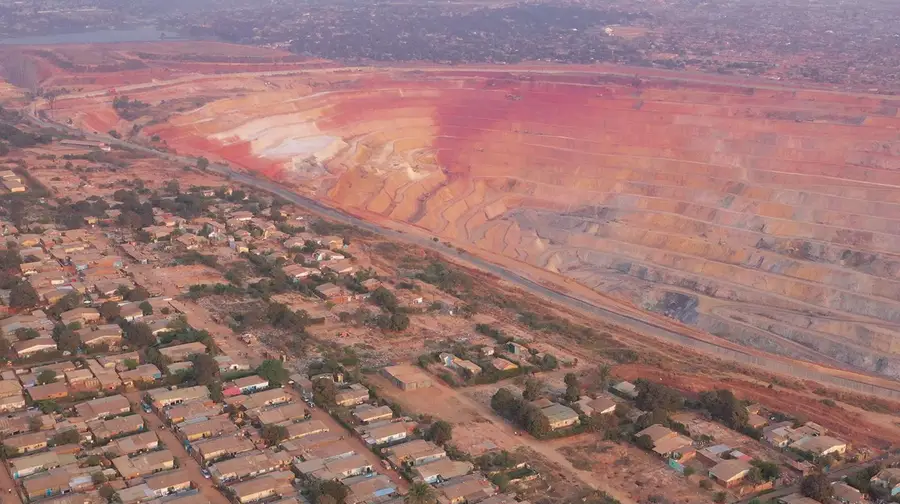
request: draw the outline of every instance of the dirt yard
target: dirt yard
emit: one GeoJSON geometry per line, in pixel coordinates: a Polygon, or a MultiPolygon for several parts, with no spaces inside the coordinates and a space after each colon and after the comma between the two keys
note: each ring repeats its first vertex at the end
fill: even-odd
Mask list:
{"type": "Polygon", "coordinates": [[[136,283],[145,286],[151,293],[171,296],[175,296],[186,292],[191,285],[205,284],[228,283],[220,272],[206,266],[198,265],[185,265],[160,268],[149,265],[137,265],[131,267],[130,271],[134,276],[136,283]]]}
{"type": "Polygon", "coordinates": [[[380,394],[400,404],[406,412],[418,414],[430,414],[453,424],[454,443],[461,449],[475,455],[487,449],[498,448],[513,451],[523,447],[531,450],[543,458],[545,463],[564,478],[561,484],[583,486],[606,492],[624,504],[635,504],[639,501],[634,495],[615,486],[613,480],[608,480],[585,468],[575,467],[570,460],[559,451],[553,442],[539,441],[523,433],[493,412],[490,407],[435,380],[435,386],[423,390],[402,391],[380,376],[370,375],[370,384],[376,387],[380,394]]]}
{"type": "Polygon", "coordinates": [[[575,467],[588,471],[596,478],[637,499],[641,502],[647,502],[651,496],[664,496],[670,503],[699,504],[712,502],[712,492],[704,491],[667,466],[664,461],[631,445],[600,441],[592,435],[583,435],[559,441],[558,449],[575,467]]]}
{"type": "Polygon", "coordinates": [[[900,428],[895,425],[888,425],[883,422],[876,423],[869,420],[870,413],[855,409],[827,406],[813,393],[775,385],[770,389],[767,385],[757,383],[746,377],[695,374],[674,370],[662,370],[657,367],[637,364],[615,366],[612,371],[614,375],[627,380],[644,379],[661,382],[695,396],[702,391],[725,387],[732,390],[738,398],[758,403],[770,410],[777,411],[811,420],[824,426],[833,432],[835,436],[848,440],[857,447],[864,446],[883,450],[892,444],[900,443],[900,428]]]}

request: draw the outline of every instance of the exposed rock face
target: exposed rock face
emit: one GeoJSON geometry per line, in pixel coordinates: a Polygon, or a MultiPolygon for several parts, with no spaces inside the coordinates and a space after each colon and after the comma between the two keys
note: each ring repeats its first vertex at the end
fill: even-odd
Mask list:
{"type": "MultiPolygon", "coordinates": [[[[444,238],[463,241],[555,271],[630,303],[695,325],[721,337],[782,354],[900,377],[900,99],[816,91],[599,75],[520,74],[443,69],[426,72],[357,74],[280,81],[280,87],[211,103],[144,129],[144,135],[158,134],[180,151],[207,153],[282,180],[327,199],[338,206],[418,226],[444,238]]],[[[57,102],[55,114],[77,116],[97,104],[57,102]]]]}

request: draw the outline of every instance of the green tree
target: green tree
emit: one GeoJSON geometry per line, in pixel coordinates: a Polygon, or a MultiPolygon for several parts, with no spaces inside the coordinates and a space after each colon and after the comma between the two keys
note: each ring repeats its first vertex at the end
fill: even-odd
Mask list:
{"type": "Polygon", "coordinates": [[[496,485],[501,492],[505,492],[508,488],[510,482],[510,478],[505,472],[500,472],[491,476],[490,481],[495,485],[496,485]]]}
{"type": "Polygon", "coordinates": [[[40,372],[36,378],[38,384],[43,385],[57,382],[57,372],[53,370],[48,369],[40,372]]]}
{"type": "Polygon", "coordinates": [[[572,403],[577,402],[580,398],[580,389],[576,383],[571,385],[567,386],[565,393],[564,398],[567,402],[572,403]]]}
{"type": "Polygon", "coordinates": [[[722,389],[700,393],[700,400],[703,405],[709,412],[712,417],[732,429],[739,430],[746,426],[748,421],[748,412],[746,408],[734,395],[730,390],[722,389]]]}
{"type": "Polygon", "coordinates": [[[31,328],[18,328],[14,333],[16,337],[19,341],[25,341],[33,339],[40,337],[40,333],[36,330],[31,328]]]}
{"type": "Polygon", "coordinates": [[[70,292],[54,303],[52,307],[48,310],[53,316],[58,316],[62,313],[81,306],[83,299],[80,293],[74,292],[70,292]]]}
{"type": "Polygon", "coordinates": [[[0,251],[0,269],[7,270],[18,269],[22,263],[22,259],[18,251],[15,247],[15,242],[13,242],[11,247],[7,248],[6,250],[0,251]]]}
{"type": "Polygon", "coordinates": [[[540,438],[548,434],[551,430],[549,420],[538,407],[530,405],[526,405],[522,417],[522,425],[532,436],[540,438]]]}
{"type": "Polygon", "coordinates": [[[584,422],[589,431],[607,433],[616,430],[619,424],[619,418],[613,414],[605,414],[598,412],[594,412],[593,414],[586,418],[587,422],[584,422]]]}
{"type": "Polygon", "coordinates": [[[207,158],[201,156],[197,159],[196,164],[196,168],[202,171],[207,169],[209,165],[209,162],[207,158]]]}
{"type": "Polygon", "coordinates": [[[429,484],[422,482],[412,484],[404,500],[404,504],[436,504],[437,500],[434,490],[429,484]]]}
{"type": "Polygon", "coordinates": [[[154,311],[152,305],[147,301],[142,301],[139,306],[141,310],[143,315],[146,316],[152,315],[154,311]]]}
{"type": "Polygon", "coordinates": [[[135,359],[125,359],[123,362],[124,366],[129,370],[133,370],[137,368],[139,364],[135,359]]]}
{"type": "Polygon", "coordinates": [[[134,345],[140,348],[149,347],[157,343],[157,338],[152,333],[152,329],[146,323],[140,322],[126,324],[124,332],[124,338],[134,345]]]}
{"type": "Polygon", "coordinates": [[[559,367],[558,360],[553,354],[546,353],[543,357],[541,363],[541,369],[546,371],[553,370],[559,367]]]}
{"type": "Polygon", "coordinates": [[[349,488],[338,480],[328,480],[326,481],[315,481],[310,484],[310,488],[316,504],[344,504],[349,493],[349,488]],[[326,498],[329,500],[324,500],[326,498]]]}
{"type": "Polygon", "coordinates": [[[431,441],[438,445],[443,445],[452,439],[452,425],[447,422],[442,420],[438,420],[431,425],[428,430],[426,435],[426,439],[431,441]]]}
{"type": "Polygon", "coordinates": [[[777,463],[756,459],[754,459],[749,463],[759,470],[760,476],[763,481],[773,481],[778,479],[781,475],[780,468],[777,463]]]}
{"type": "Polygon", "coordinates": [[[28,419],[28,424],[30,432],[36,432],[41,430],[43,426],[43,422],[39,416],[33,416],[28,419]]]}
{"type": "Polygon", "coordinates": [[[204,353],[202,354],[196,354],[191,357],[191,361],[193,365],[193,375],[198,384],[203,385],[209,385],[217,380],[219,372],[218,365],[212,355],[204,353]]]}
{"type": "Polygon", "coordinates": [[[597,379],[597,388],[601,390],[606,390],[609,386],[611,375],[611,369],[609,365],[603,364],[598,368],[597,379]]]}
{"type": "Polygon", "coordinates": [[[224,398],[222,390],[222,386],[220,382],[216,381],[209,385],[210,397],[213,401],[217,402],[221,402],[224,398]]]}
{"type": "Polygon", "coordinates": [[[56,446],[68,444],[75,444],[79,443],[81,439],[80,435],[77,430],[73,429],[68,429],[64,431],[55,435],[50,439],[49,444],[56,446]]]}
{"type": "Polygon", "coordinates": [[[15,309],[22,309],[33,308],[39,301],[39,297],[35,289],[30,283],[24,281],[20,281],[11,288],[9,306],[15,309]]]}
{"type": "Polygon", "coordinates": [[[395,312],[398,307],[398,302],[396,296],[389,290],[383,287],[378,287],[370,296],[370,301],[374,304],[389,312],[395,312]]]}
{"type": "Polygon", "coordinates": [[[150,292],[145,288],[141,286],[136,286],[135,288],[128,290],[124,297],[129,301],[133,302],[144,301],[150,297],[150,292]]]}
{"type": "Polygon", "coordinates": [[[55,401],[51,400],[43,400],[36,403],[41,412],[45,414],[60,413],[62,409],[55,401]]]}
{"type": "Polygon", "coordinates": [[[524,389],[522,395],[523,399],[527,401],[533,401],[539,398],[543,392],[544,384],[540,379],[534,377],[530,377],[525,380],[524,389]]]}
{"type": "Polygon", "coordinates": [[[279,386],[288,381],[288,373],[280,360],[269,359],[262,362],[256,370],[256,373],[267,380],[274,386],[279,386]]]}
{"type": "Polygon", "coordinates": [[[74,330],[67,328],[62,328],[56,336],[57,346],[60,350],[75,353],[81,345],[81,340],[74,330]]]}
{"type": "Polygon", "coordinates": [[[105,484],[99,488],[99,495],[110,503],[114,502],[117,495],[115,490],[108,484],[105,484]]]}
{"type": "Polygon", "coordinates": [[[723,491],[720,491],[713,495],[713,501],[718,504],[722,504],[726,502],[727,498],[727,494],[723,491]]]}
{"type": "Polygon", "coordinates": [[[635,438],[635,444],[639,447],[645,450],[652,450],[654,446],[651,438],[647,435],[643,435],[635,438]]]}
{"type": "Polygon", "coordinates": [[[815,473],[803,477],[800,486],[800,493],[804,496],[823,503],[829,502],[833,494],[833,489],[825,475],[821,473],[815,473]]]}
{"type": "Polygon", "coordinates": [[[273,424],[268,424],[263,427],[261,434],[262,438],[268,446],[274,446],[287,438],[288,434],[287,429],[285,426],[273,424]]]}
{"type": "Polygon", "coordinates": [[[491,403],[492,409],[502,416],[509,418],[512,418],[518,415],[518,410],[520,406],[520,402],[507,388],[501,388],[492,396],[491,403]]]}
{"type": "Polygon", "coordinates": [[[120,317],[120,307],[116,302],[112,301],[106,301],[100,305],[99,310],[100,315],[108,322],[111,322],[120,317]]]}
{"type": "Polygon", "coordinates": [[[405,330],[409,327],[409,317],[404,313],[396,312],[389,315],[382,315],[377,318],[377,324],[383,331],[401,332],[405,330]]]}
{"type": "Polygon", "coordinates": [[[641,409],[647,411],[657,409],[661,409],[669,412],[673,412],[681,409],[684,404],[684,397],[677,391],[664,385],[651,382],[639,378],[635,383],[638,394],[636,401],[636,405],[641,409]]]}
{"type": "Polygon", "coordinates": [[[313,383],[313,394],[315,402],[320,405],[330,405],[335,402],[336,388],[333,380],[326,378],[320,378],[313,383]]]}

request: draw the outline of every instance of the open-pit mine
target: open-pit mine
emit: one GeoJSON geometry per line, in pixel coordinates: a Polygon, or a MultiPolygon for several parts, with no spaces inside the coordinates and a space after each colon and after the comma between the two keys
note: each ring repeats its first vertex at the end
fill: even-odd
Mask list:
{"type": "Polygon", "coordinates": [[[94,132],[116,131],[131,141],[220,162],[277,180],[291,189],[358,216],[430,235],[476,254],[481,251],[576,282],[611,299],[735,342],[788,357],[894,377],[900,373],[900,98],[789,87],[785,84],[613,67],[489,67],[345,68],[322,62],[299,63],[276,51],[226,63],[187,63],[154,53],[165,43],[116,57],[134,62],[134,68],[105,72],[102,65],[76,71],[53,68],[72,54],[51,50],[3,57],[7,76],[15,68],[16,84],[63,90],[39,106],[46,118],[94,132]]]}

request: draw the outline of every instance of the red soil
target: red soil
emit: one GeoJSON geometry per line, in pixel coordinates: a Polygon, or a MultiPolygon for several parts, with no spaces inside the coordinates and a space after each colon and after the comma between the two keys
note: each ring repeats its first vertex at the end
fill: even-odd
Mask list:
{"type": "Polygon", "coordinates": [[[740,399],[758,403],[773,411],[804,417],[826,427],[840,437],[860,446],[866,446],[886,449],[900,442],[900,430],[895,426],[887,427],[869,419],[870,413],[841,409],[838,414],[835,409],[824,404],[815,395],[778,386],[774,392],[765,385],[734,378],[726,378],[693,374],[688,375],[670,371],[665,371],[653,366],[635,364],[614,366],[613,374],[626,380],[642,379],[658,382],[690,394],[695,397],[701,392],[721,388],[729,389],[740,399]]]}

